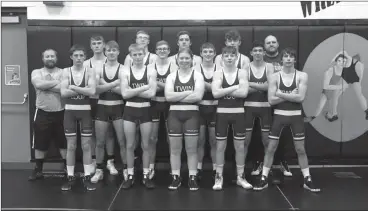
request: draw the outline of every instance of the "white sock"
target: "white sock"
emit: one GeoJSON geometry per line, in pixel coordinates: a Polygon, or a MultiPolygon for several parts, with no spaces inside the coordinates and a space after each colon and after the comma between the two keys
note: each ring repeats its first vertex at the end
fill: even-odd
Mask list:
{"type": "Polygon", "coordinates": [[[128,168],[128,174],[130,175],[134,175],[134,168],[128,168]]]}
{"type": "Polygon", "coordinates": [[[202,169],[202,163],[200,162],[198,162],[197,169],[202,169]]]}
{"type": "Polygon", "coordinates": [[[268,176],[270,169],[271,168],[268,168],[264,166],[263,165],[262,175],[268,177],[268,176]]]}
{"type": "Polygon", "coordinates": [[[148,174],[150,170],[149,168],[143,168],[143,174],[148,174]]]}
{"type": "Polygon", "coordinates": [[[68,176],[74,176],[74,166],[67,166],[67,170],[68,176]]]}
{"type": "Polygon", "coordinates": [[[92,165],[94,164],[90,164],[88,165],[84,165],[84,176],[89,176],[91,174],[93,166],[92,168],[92,165]]]}
{"type": "Polygon", "coordinates": [[[172,175],[176,175],[180,176],[180,170],[172,170],[172,175]]]}
{"type": "Polygon", "coordinates": [[[241,176],[240,177],[243,175],[244,169],[244,165],[240,166],[241,165],[237,165],[237,176],[241,176]]]}
{"type": "Polygon", "coordinates": [[[189,170],[189,176],[195,175],[194,176],[197,174],[197,170],[189,170]]]}
{"type": "Polygon", "coordinates": [[[213,170],[216,170],[216,164],[213,164],[213,170]]]}
{"type": "Polygon", "coordinates": [[[302,173],[304,178],[308,176],[310,176],[309,168],[304,168],[306,169],[301,169],[302,173]]]}
{"type": "Polygon", "coordinates": [[[149,167],[149,169],[154,169],[155,164],[150,164],[149,167]]]}
{"type": "Polygon", "coordinates": [[[216,173],[217,173],[221,176],[222,176],[223,170],[223,164],[221,165],[217,165],[216,168],[216,173]]]}

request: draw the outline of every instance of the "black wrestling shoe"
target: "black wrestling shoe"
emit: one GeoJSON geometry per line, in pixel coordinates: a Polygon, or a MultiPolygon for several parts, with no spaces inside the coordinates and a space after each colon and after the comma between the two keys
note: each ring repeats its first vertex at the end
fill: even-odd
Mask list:
{"type": "Polygon", "coordinates": [[[189,177],[188,186],[191,191],[195,191],[199,189],[199,187],[197,183],[197,179],[198,180],[197,176],[193,175],[190,175],[189,177]]]}
{"type": "Polygon", "coordinates": [[[67,181],[62,185],[61,190],[64,191],[68,191],[72,189],[72,188],[75,184],[76,179],[75,176],[67,176],[67,181]]]}
{"type": "Polygon", "coordinates": [[[312,192],[320,192],[321,190],[321,189],[316,187],[313,183],[311,179],[311,176],[308,176],[304,178],[304,183],[303,187],[308,190],[312,192]]]}
{"type": "Polygon", "coordinates": [[[143,177],[143,181],[142,181],[145,186],[147,189],[151,189],[155,188],[155,185],[152,179],[150,179],[148,174],[144,174],[143,177]]]}
{"type": "Polygon", "coordinates": [[[264,189],[268,187],[268,178],[266,176],[262,175],[259,181],[256,185],[254,185],[253,189],[256,190],[258,190],[259,191],[264,189]]]}
{"type": "Polygon", "coordinates": [[[94,186],[91,182],[91,176],[89,175],[85,176],[84,176],[82,180],[83,180],[83,184],[84,188],[88,191],[92,191],[96,190],[96,186],[94,186]]]}
{"type": "Polygon", "coordinates": [[[128,177],[128,179],[123,181],[125,182],[122,183],[122,188],[125,189],[130,189],[134,184],[135,179],[134,175],[129,174],[128,177]]]}
{"type": "Polygon", "coordinates": [[[177,190],[181,185],[181,179],[179,175],[172,175],[172,181],[168,188],[168,189],[173,190],[177,190]]]}

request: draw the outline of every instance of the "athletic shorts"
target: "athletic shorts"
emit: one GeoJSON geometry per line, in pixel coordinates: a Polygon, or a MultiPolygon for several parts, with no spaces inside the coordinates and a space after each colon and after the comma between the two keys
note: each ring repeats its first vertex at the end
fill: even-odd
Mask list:
{"type": "Polygon", "coordinates": [[[50,112],[45,111],[40,109],[36,109],[34,122],[33,123],[33,131],[34,129],[32,148],[38,150],[43,151],[47,151],[49,148],[50,142],[53,141],[55,142],[55,146],[61,149],[66,149],[66,138],[64,132],[64,123],[63,125],[64,117],[64,111],[50,112]]]}
{"type": "Polygon", "coordinates": [[[193,136],[198,136],[199,132],[199,111],[197,110],[182,111],[178,110],[170,110],[168,115],[167,124],[169,136],[176,137],[184,135],[193,136]]]}
{"type": "Polygon", "coordinates": [[[90,98],[88,99],[90,99],[91,113],[92,120],[95,120],[97,112],[97,107],[98,99],[90,98]]]}
{"type": "Polygon", "coordinates": [[[217,113],[216,118],[216,125],[215,129],[216,133],[216,138],[218,141],[222,141],[227,139],[228,133],[228,129],[229,125],[232,125],[233,133],[233,138],[236,139],[241,140],[245,139],[245,133],[246,131],[244,126],[245,124],[245,113],[217,113]]]}
{"type": "Polygon", "coordinates": [[[256,107],[246,106],[245,109],[245,125],[246,131],[252,131],[254,126],[255,119],[258,118],[260,119],[261,126],[262,132],[266,132],[270,131],[271,119],[271,108],[269,107],[256,107]]]}
{"type": "Polygon", "coordinates": [[[95,120],[103,121],[106,122],[118,120],[123,118],[124,106],[124,104],[116,105],[105,105],[97,104],[97,112],[95,118],[95,120]]]}
{"type": "Polygon", "coordinates": [[[278,140],[282,131],[284,127],[290,127],[293,137],[294,141],[301,141],[305,139],[305,132],[303,116],[302,115],[288,116],[281,115],[277,114],[274,114],[271,128],[269,136],[270,139],[274,139],[278,140]]]}
{"type": "Polygon", "coordinates": [[[141,124],[149,122],[152,122],[151,108],[149,107],[139,107],[141,108],[135,107],[125,106],[123,116],[123,120],[133,122],[137,124],[141,124]]]}
{"type": "Polygon", "coordinates": [[[210,127],[215,127],[216,123],[216,106],[199,105],[200,117],[200,123],[201,127],[203,125],[210,127]]]}
{"type": "Polygon", "coordinates": [[[170,106],[168,102],[163,102],[151,101],[152,119],[153,122],[159,122],[160,120],[160,116],[162,112],[163,115],[166,122],[168,115],[170,106]]]}
{"type": "Polygon", "coordinates": [[[77,124],[80,124],[81,132],[81,136],[86,136],[84,137],[92,136],[92,124],[91,111],[89,110],[65,110],[64,119],[64,123],[65,135],[68,136],[76,136],[77,128],[77,124]]]}

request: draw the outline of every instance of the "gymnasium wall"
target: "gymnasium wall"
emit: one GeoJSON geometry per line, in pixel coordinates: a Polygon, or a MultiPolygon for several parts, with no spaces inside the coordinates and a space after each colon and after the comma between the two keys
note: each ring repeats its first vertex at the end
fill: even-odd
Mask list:
{"type": "MultiPolygon", "coordinates": [[[[360,63],[368,65],[368,23],[356,25],[347,21],[310,21],[306,20],[293,22],[285,20],[281,21],[215,21],[203,21],[199,23],[191,21],[181,20],[178,21],[104,21],[99,22],[77,21],[30,21],[27,29],[28,57],[28,63],[29,77],[32,69],[42,67],[41,52],[47,48],[54,48],[58,53],[58,66],[62,68],[72,65],[67,51],[71,46],[78,43],[89,49],[89,36],[97,33],[103,35],[106,40],[115,40],[119,43],[121,51],[119,57],[119,62],[123,63],[128,51],[128,46],[135,41],[135,33],[139,30],[146,30],[151,36],[149,47],[150,52],[154,52],[154,47],[156,42],[163,39],[169,42],[172,54],[177,53],[176,33],[181,30],[188,30],[192,35],[192,50],[198,56],[200,45],[205,42],[212,42],[215,46],[218,53],[224,45],[224,35],[228,30],[237,29],[242,37],[242,43],[240,47],[240,52],[250,57],[251,44],[255,40],[263,41],[266,36],[271,34],[277,37],[280,44],[280,50],[286,47],[291,47],[297,50],[298,54],[296,68],[309,74],[307,95],[302,109],[307,117],[314,114],[320,102],[322,90],[324,73],[332,66],[332,59],[342,50],[346,50],[349,56],[360,55],[360,63]]],[[[328,101],[320,115],[311,122],[305,124],[306,132],[306,147],[308,155],[311,159],[317,161],[327,159],[358,158],[368,158],[368,123],[358,97],[368,97],[368,77],[363,74],[360,85],[349,84],[346,88],[339,98],[338,103],[338,120],[331,122],[325,118],[325,114],[331,106],[328,101]]],[[[157,150],[157,159],[166,162],[170,160],[163,129],[159,134],[160,139],[157,150]]],[[[295,157],[290,130],[284,130],[281,137],[288,142],[289,158],[295,157]]],[[[232,160],[233,153],[232,140],[230,140],[227,151],[226,160],[232,160]]],[[[30,102],[35,102],[34,88],[29,84],[30,102]]],[[[52,153],[49,153],[49,159],[58,159],[58,151],[52,148],[52,153]]],[[[30,116],[33,116],[35,108],[34,103],[30,103],[30,116]]],[[[88,51],[88,58],[92,56],[92,51],[88,51]]],[[[261,141],[256,137],[253,141],[261,141]]],[[[205,157],[209,157],[208,150],[205,157]]],[[[364,73],[367,68],[363,68],[364,73]]]]}

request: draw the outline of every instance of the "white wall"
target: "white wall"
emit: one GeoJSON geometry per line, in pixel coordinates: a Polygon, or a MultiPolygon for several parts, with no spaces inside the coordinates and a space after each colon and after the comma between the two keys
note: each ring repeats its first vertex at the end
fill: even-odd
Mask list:
{"type": "MultiPolygon", "coordinates": [[[[368,2],[341,2],[330,7],[324,10],[306,17],[304,17],[300,2],[65,2],[65,7],[48,7],[39,2],[39,3],[28,4],[28,19],[70,20],[214,20],[237,19],[368,19],[368,2]]],[[[311,11],[315,12],[315,2],[312,3],[311,11]]]]}

